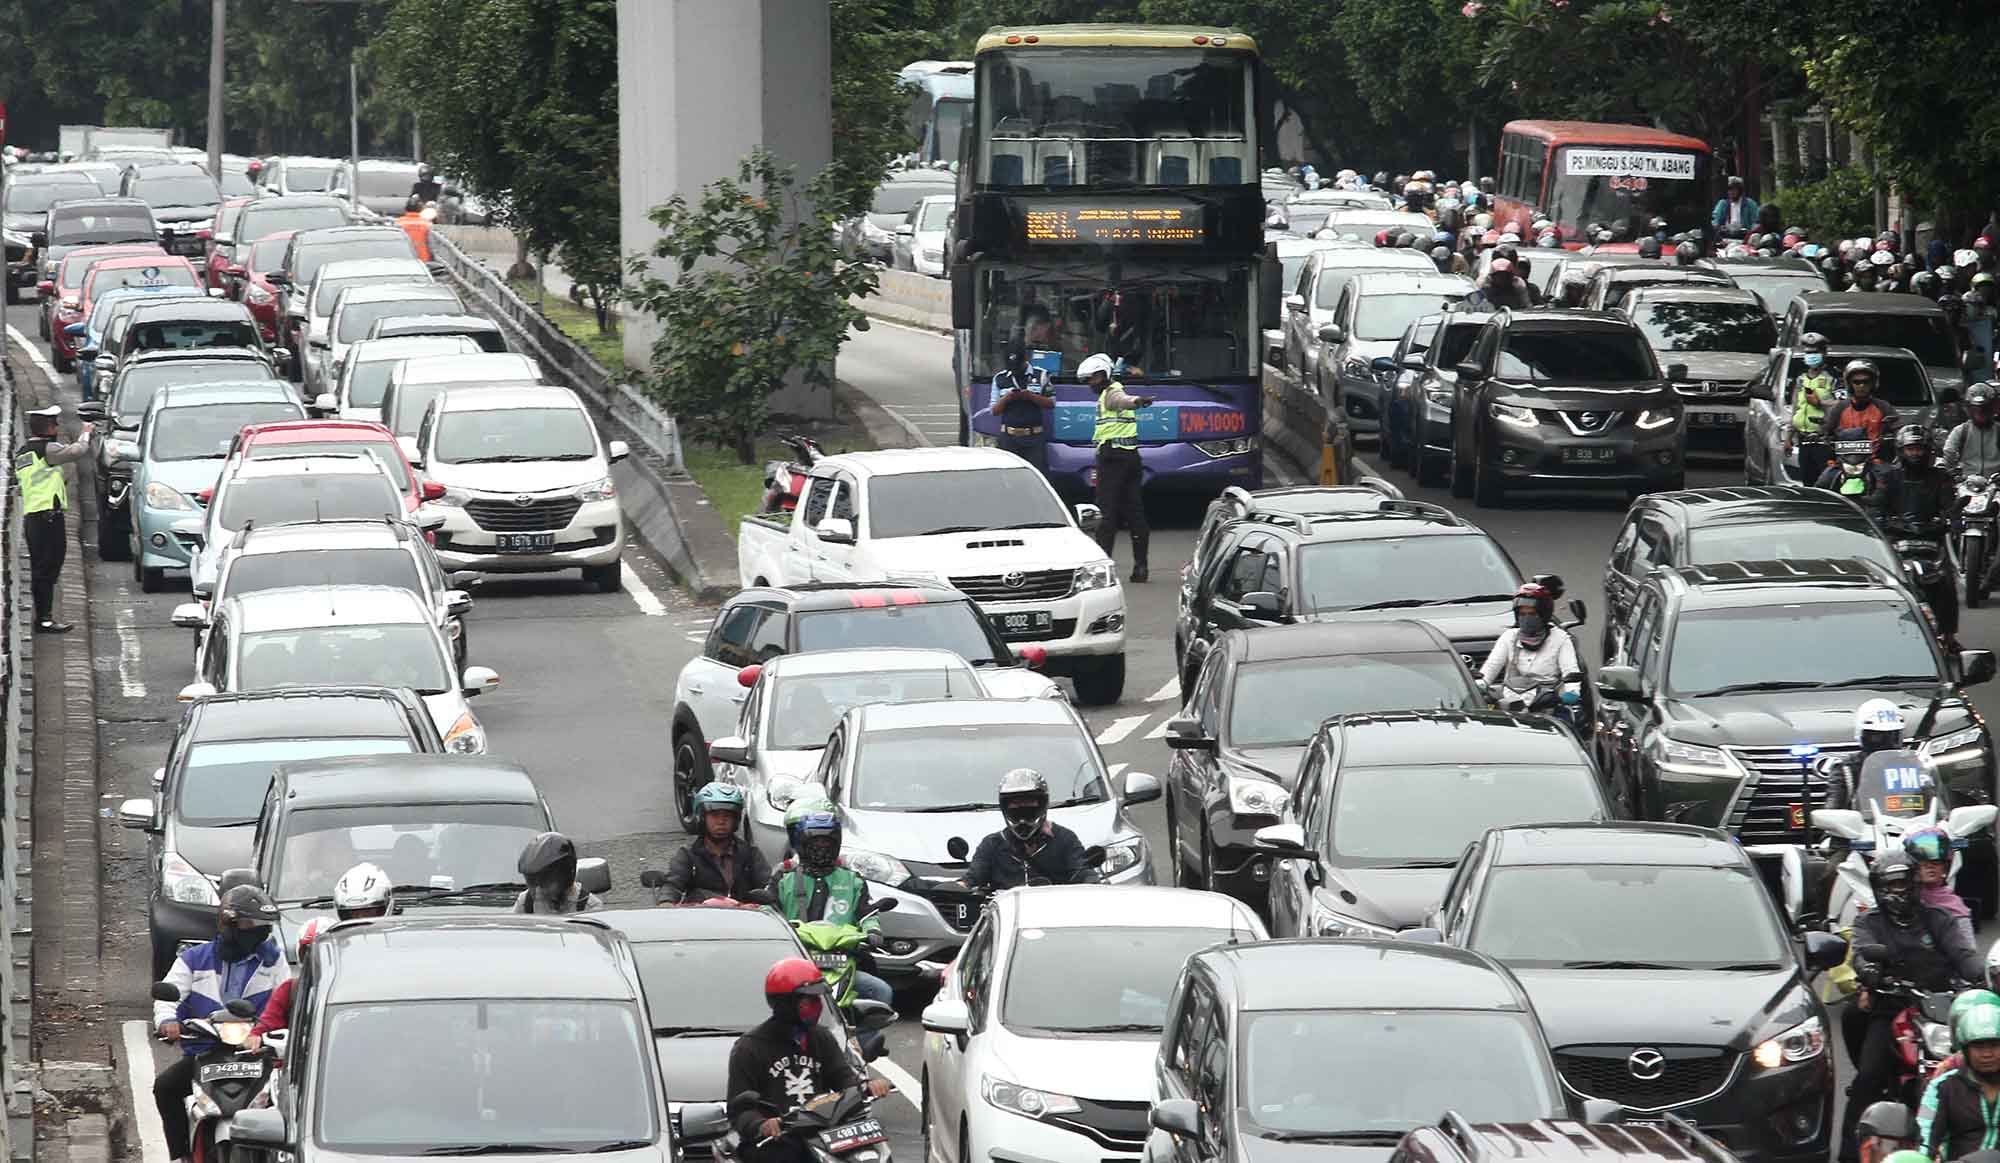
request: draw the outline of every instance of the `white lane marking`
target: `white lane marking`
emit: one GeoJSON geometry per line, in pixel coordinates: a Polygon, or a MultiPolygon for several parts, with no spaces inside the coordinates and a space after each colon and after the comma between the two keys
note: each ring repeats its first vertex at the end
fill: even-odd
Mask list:
{"type": "Polygon", "coordinates": [[[921,1114],[923,1107],[923,1089],[919,1081],[885,1055],[869,1064],[895,1085],[897,1093],[907,1101],[921,1114]]]}
{"type": "Polygon", "coordinates": [[[1143,714],[1117,718],[1096,736],[1096,743],[1101,747],[1112,746],[1122,741],[1149,717],[1143,714]]]}
{"type": "Polygon", "coordinates": [[[657,617],[664,616],[668,613],[666,608],[633,569],[627,567],[620,570],[621,589],[630,596],[644,615],[657,617]]]}
{"type": "Polygon", "coordinates": [[[20,345],[32,363],[49,379],[53,387],[58,381],[58,374],[56,370],[42,354],[38,347],[17,328],[10,324],[7,329],[9,336],[20,345]]]}
{"type": "Polygon", "coordinates": [[[169,1158],[164,1136],[164,1128],[156,1104],[149,1101],[154,1072],[151,1045],[151,1028],[148,1022],[135,1019],[122,1023],[122,1037],[138,1132],[142,1163],[168,1163],[169,1158]]]}
{"type": "Polygon", "coordinates": [[[1125,770],[1129,765],[1125,763],[1116,763],[1108,766],[1107,771],[1108,775],[1115,778],[1125,770]]]}
{"type": "Polygon", "coordinates": [[[115,625],[119,651],[117,667],[121,694],[128,699],[144,699],[148,693],[141,666],[141,651],[134,614],[128,606],[117,610],[115,625]]]}
{"type": "Polygon", "coordinates": [[[1163,701],[1173,698],[1178,699],[1180,694],[1179,678],[1170,678],[1156,691],[1147,697],[1145,701],[1150,703],[1163,701]]]}
{"type": "Polygon", "coordinates": [[[1148,740],[1165,738],[1171,717],[1163,719],[1143,737],[1148,740]]]}

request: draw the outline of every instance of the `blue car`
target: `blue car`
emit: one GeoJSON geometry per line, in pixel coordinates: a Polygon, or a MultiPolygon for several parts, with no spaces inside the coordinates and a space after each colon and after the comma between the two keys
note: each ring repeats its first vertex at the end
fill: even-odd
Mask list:
{"type": "Polygon", "coordinates": [[[306,418],[306,410],[283,380],[169,386],[160,389],[151,402],[138,432],[133,481],[125,503],[131,507],[132,558],[135,579],[145,593],[162,590],[167,569],[187,569],[200,542],[204,506],[218,479],[235,436],[244,425],[306,418]]]}
{"type": "Polygon", "coordinates": [[[154,301],[167,298],[202,298],[204,293],[196,289],[181,287],[118,287],[99,294],[93,303],[90,316],[84,321],[67,325],[66,332],[74,337],[77,352],[76,371],[84,400],[96,400],[97,373],[115,371],[114,360],[104,349],[108,333],[114,333],[113,321],[126,315],[139,301],[154,301]],[[100,356],[105,361],[100,367],[100,356]]]}

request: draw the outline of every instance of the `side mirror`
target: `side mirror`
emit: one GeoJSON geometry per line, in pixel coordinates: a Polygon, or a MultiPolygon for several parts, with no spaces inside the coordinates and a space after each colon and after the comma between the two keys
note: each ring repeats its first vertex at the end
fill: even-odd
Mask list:
{"type": "Polygon", "coordinates": [[[114,442],[110,452],[110,458],[113,463],[129,463],[137,461],[139,457],[137,446],[128,442],[114,442]]]}
{"type": "Polygon", "coordinates": [[[1199,1138],[1201,1131],[1201,1118],[1199,1106],[1192,1099],[1167,1099],[1152,1105],[1149,1112],[1149,1121],[1152,1126],[1177,1138],[1199,1138]]]}
{"type": "Polygon", "coordinates": [[[261,1036],[263,1048],[270,1050],[275,1056],[281,1059],[285,1057],[289,1039],[289,1029],[276,1029],[261,1036]]]}
{"type": "Polygon", "coordinates": [[[93,346],[84,346],[79,348],[77,354],[78,360],[94,362],[99,353],[99,349],[93,346]]]}
{"type": "Polygon", "coordinates": [[[1275,621],[1282,617],[1282,608],[1278,594],[1267,591],[1258,591],[1243,595],[1242,604],[1245,616],[1253,619],[1275,621]]]}
{"type": "Polygon", "coordinates": [[[1307,846],[1302,826],[1295,822],[1283,822],[1258,828],[1252,836],[1256,847],[1282,856],[1315,859],[1317,855],[1307,846]]]}
{"type": "Polygon", "coordinates": [[[1824,972],[1841,964],[1847,958],[1848,942],[1844,938],[1827,932],[1811,931],[1804,936],[1804,959],[1809,972],[1824,972]]]}
{"type": "Polygon", "coordinates": [[[623,440],[612,440],[607,443],[607,459],[609,463],[617,463],[627,458],[630,454],[629,445],[623,440]]]}
{"type": "Polygon", "coordinates": [[[207,288],[206,294],[210,297],[220,299],[226,297],[226,292],[224,288],[215,286],[211,286],[207,288]]]}
{"type": "Polygon", "coordinates": [[[85,401],[77,405],[76,412],[79,418],[85,420],[95,421],[104,419],[106,414],[106,405],[104,400],[95,400],[85,401]]]}
{"type": "Polygon", "coordinates": [[[611,892],[612,882],[608,862],[605,858],[594,857],[578,859],[576,869],[576,881],[585,891],[594,894],[601,895],[611,892]]]}
{"type": "Polygon", "coordinates": [[[1585,1099],[1582,1103],[1582,1120],[1588,1124],[1611,1124],[1622,1123],[1626,1116],[1625,1108],[1615,1101],[1602,1099],[1585,1099]]]}
{"type": "Polygon", "coordinates": [[[1747,392],[1752,398],[1767,402],[1776,402],[1775,390],[1769,382],[1762,380],[1752,381],[1747,392]]]}
{"type": "Polygon", "coordinates": [[[80,336],[85,333],[86,325],[83,321],[66,324],[63,328],[65,334],[73,337],[80,336]]]}
{"type": "Polygon", "coordinates": [[[1684,363],[1673,363],[1666,366],[1665,373],[1668,379],[1676,381],[1685,381],[1689,375],[1688,365],[1684,363]]]}
{"type": "Polygon", "coordinates": [[[483,580],[481,575],[475,571],[460,570],[447,573],[446,578],[449,585],[456,589],[469,591],[481,584],[483,580]]]}
{"type": "Polygon", "coordinates": [[[1628,666],[1608,666],[1600,669],[1596,685],[1599,696],[1612,701],[1627,702],[1638,701],[1642,696],[1640,677],[1636,668],[1628,666]]]}
{"type": "Polygon", "coordinates": [[[230,1120],[230,1129],[233,1142],[280,1149],[289,1147],[283,1115],[277,1108],[247,1108],[238,1111],[230,1120]]]}
{"type": "Polygon", "coordinates": [[[1090,503],[1079,503],[1074,508],[1079,528],[1085,533],[1094,535],[1101,526],[1102,518],[1102,511],[1100,507],[1090,503]]]}
{"type": "Polygon", "coordinates": [[[962,836],[952,836],[946,844],[947,852],[954,860],[961,861],[968,859],[971,850],[967,841],[962,836]]]}
{"type": "Polygon", "coordinates": [[[655,888],[664,887],[667,883],[667,875],[664,870],[656,869],[645,869],[640,872],[639,881],[642,887],[655,888]]]}
{"type": "Polygon", "coordinates": [[[743,767],[751,766],[754,761],[746,739],[738,736],[728,736],[712,741],[709,746],[710,763],[727,764],[743,767]]]}
{"type": "Polygon", "coordinates": [[[442,528],[447,523],[448,514],[439,507],[428,505],[420,505],[418,509],[411,513],[407,519],[410,524],[423,531],[434,532],[442,528]]]}
{"type": "Polygon", "coordinates": [[[1343,343],[1345,339],[1344,329],[1338,324],[1328,324],[1319,328],[1317,335],[1321,342],[1332,345],[1337,345],[1343,343]]]}
{"type": "Polygon", "coordinates": [[[154,769],[151,775],[151,783],[153,787],[158,788],[164,785],[167,770],[163,767],[159,767],[154,769]]]}
{"type": "Polygon", "coordinates": [[[1282,304],[1285,311],[1290,312],[1301,312],[1305,310],[1306,304],[1303,296],[1296,294],[1292,294],[1284,297],[1282,304]]]}
{"type": "Polygon", "coordinates": [[[313,411],[323,414],[330,414],[338,411],[338,398],[332,393],[320,393],[313,399],[311,407],[313,411]]]}
{"type": "Polygon", "coordinates": [[[216,689],[212,684],[205,681],[196,681],[181,688],[177,695],[177,701],[185,703],[208,697],[216,693],[216,689]]]}
{"type": "Polygon", "coordinates": [[[465,669],[461,678],[463,694],[467,697],[474,697],[498,688],[500,684],[500,677],[494,669],[482,666],[472,666],[465,669]]]}
{"type": "Polygon", "coordinates": [[[1135,771],[1127,773],[1124,783],[1124,802],[1128,806],[1156,801],[1162,797],[1163,789],[1159,779],[1149,773],[1135,771]]]}
{"type": "Polygon", "coordinates": [[[739,686],[748,689],[754,687],[761,676],[762,670],[762,664],[752,664],[743,667],[738,670],[736,677],[739,686]]]}
{"type": "Polygon", "coordinates": [[[150,831],[155,827],[154,801],[149,798],[131,798],[121,802],[118,812],[119,823],[125,828],[150,831]]]}
{"type": "Polygon", "coordinates": [[[1462,361],[1455,365],[1455,371],[1460,380],[1469,384],[1483,378],[1484,370],[1479,364],[1469,361],[1462,361]]]}
{"type": "Polygon", "coordinates": [[[1425,365],[1425,356],[1423,352],[1412,351],[1404,356],[1401,362],[1403,368],[1411,370],[1421,370],[1425,365]]]}
{"type": "Polygon", "coordinates": [[[265,281],[276,287],[288,287],[291,281],[288,275],[280,270],[265,272],[265,281]]]}
{"type": "Polygon", "coordinates": [[[1216,740],[1203,734],[1198,718],[1191,716],[1178,716],[1168,720],[1166,727],[1166,742],[1170,749],[1183,750],[1212,751],[1216,746],[1216,740]]]}
{"type": "Polygon", "coordinates": [[[1994,652],[1987,650],[1964,650],[1959,653],[1960,684],[1964,686],[1978,685],[1993,680],[1996,672],[1996,661],[1994,652]]]}
{"type": "Polygon", "coordinates": [[[1371,369],[1377,372],[1393,372],[1397,365],[1393,357],[1389,356],[1376,356],[1370,362],[1371,369]]]}
{"type": "Polygon", "coordinates": [[[727,1133],[731,1128],[726,1105],[722,1103],[690,1103],[683,1106],[679,1114],[679,1137],[685,1141],[717,1138],[727,1133]]]}
{"type": "Polygon", "coordinates": [[[819,539],[830,544],[844,544],[851,545],[855,543],[855,532],[852,519],[837,517],[828,517],[823,519],[817,527],[816,532],[819,539]]]}
{"type": "Polygon", "coordinates": [[[878,1001],[863,999],[850,1003],[858,1025],[867,1030],[880,1030],[888,1028],[897,1022],[899,1015],[892,1005],[878,1001]]]}
{"type": "Polygon", "coordinates": [[[470,611],[473,605],[473,600],[470,594],[462,590],[448,590],[443,595],[446,607],[448,613],[454,616],[462,616],[470,611]]]}
{"type": "Polygon", "coordinates": [[[177,605],[171,614],[171,624],[178,628],[198,630],[207,626],[208,620],[206,611],[198,601],[177,605]]]}
{"type": "Polygon", "coordinates": [[[960,998],[941,993],[922,1013],[921,1024],[925,1032],[952,1035],[961,1035],[967,1032],[969,1025],[969,1016],[966,1005],[960,998]]]}
{"type": "Polygon", "coordinates": [[[1868,828],[1861,812],[1849,809],[1815,809],[1810,814],[1811,827],[1839,838],[1851,840],[1867,836],[1868,828]]]}
{"type": "Polygon", "coordinates": [[[902,238],[913,238],[916,232],[914,226],[909,224],[905,224],[898,227],[896,235],[902,238]]]}
{"type": "MultiPolygon", "coordinates": [[[[419,494],[422,501],[427,502],[435,501],[443,498],[448,491],[445,486],[438,482],[424,479],[419,486],[419,494]]],[[[454,585],[459,584],[459,577],[462,572],[451,574],[451,580],[454,585]]]]}
{"type": "Polygon", "coordinates": [[[1975,805],[1965,805],[1952,809],[1948,816],[1946,825],[1948,833],[1956,838],[1963,838],[1989,827],[2000,817],[2000,807],[1988,804],[1975,805]]]}
{"type": "Polygon", "coordinates": [[[1571,616],[1570,620],[1563,624],[1565,630],[1585,624],[1587,620],[1587,608],[1582,598],[1573,598],[1568,604],[1568,610],[1571,616]]]}

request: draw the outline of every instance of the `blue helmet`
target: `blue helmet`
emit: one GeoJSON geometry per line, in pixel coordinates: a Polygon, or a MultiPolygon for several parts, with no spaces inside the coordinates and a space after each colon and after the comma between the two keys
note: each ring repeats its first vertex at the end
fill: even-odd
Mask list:
{"type": "Polygon", "coordinates": [[[839,817],[831,811],[817,810],[806,813],[800,818],[794,829],[793,842],[800,862],[808,873],[824,875],[832,871],[837,863],[841,845],[842,827],[839,817]]]}
{"type": "Polygon", "coordinates": [[[745,796],[742,788],[734,784],[721,781],[710,781],[702,786],[695,794],[692,801],[693,812],[697,818],[712,810],[730,810],[741,814],[745,806],[745,796]]]}

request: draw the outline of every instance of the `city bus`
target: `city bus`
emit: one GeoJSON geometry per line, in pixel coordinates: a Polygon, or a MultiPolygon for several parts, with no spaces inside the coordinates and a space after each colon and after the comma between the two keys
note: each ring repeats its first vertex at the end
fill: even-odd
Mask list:
{"type": "Polygon", "coordinates": [[[1664,219],[1667,235],[1696,230],[1711,235],[1710,216],[1715,193],[1709,145],[1699,139],[1636,125],[1519,119],[1502,128],[1494,221],[1513,225],[1528,238],[1527,224],[1540,215],[1554,221],[1564,246],[1573,249],[1592,243],[1591,234],[1599,227],[1611,231],[1611,251],[1634,249],[1639,238],[1654,232],[1653,219],[1664,219]]]}
{"type": "Polygon", "coordinates": [[[988,408],[990,385],[1010,346],[1021,344],[1054,381],[1056,405],[1046,426],[1050,480],[1066,493],[1082,493],[1094,485],[1095,398],[1074,374],[1083,358],[1101,352],[1123,361],[1126,388],[1156,401],[1138,416],[1147,488],[1213,494],[1228,486],[1261,487],[1261,348],[1265,273],[1260,155],[1270,124],[1254,41],[1242,32],[1198,27],[1057,25],[992,29],[977,42],[975,115],[961,155],[952,278],[955,377],[963,443],[991,442],[1000,426],[988,408]]]}
{"type": "Polygon", "coordinates": [[[958,161],[964,127],[971,114],[974,92],[971,62],[925,60],[912,63],[899,72],[899,81],[912,90],[905,127],[918,145],[915,151],[919,164],[954,163],[958,161]]]}

